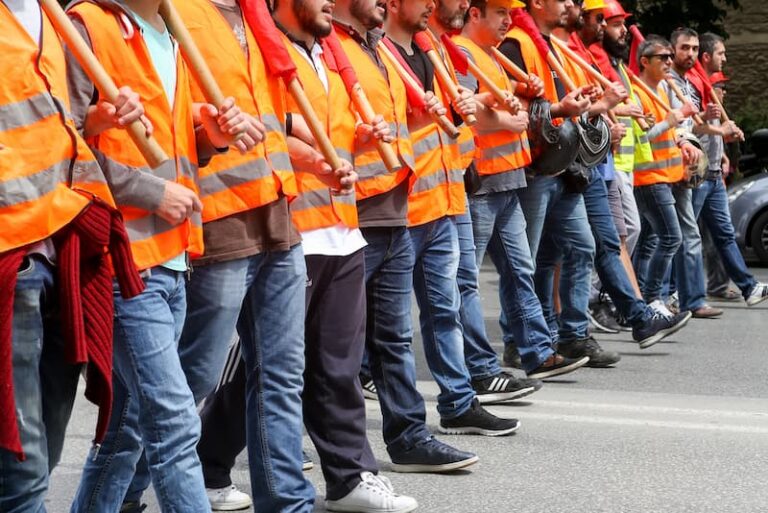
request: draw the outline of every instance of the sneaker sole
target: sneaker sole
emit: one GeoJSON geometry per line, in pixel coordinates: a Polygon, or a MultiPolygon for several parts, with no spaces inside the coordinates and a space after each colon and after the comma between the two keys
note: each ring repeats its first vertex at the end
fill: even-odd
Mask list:
{"type": "Polygon", "coordinates": [[[755,306],[763,302],[764,301],[768,300],[768,296],[764,296],[764,297],[757,298],[757,299],[753,301],[747,300],[746,302],[749,307],[755,306]]]}
{"type": "Polygon", "coordinates": [[[302,470],[304,471],[308,471],[313,469],[314,467],[314,463],[311,461],[307,461],[309,462],[304,462],[302,465],[302,470]]]}
{"type": "Polygon", "coordinates": [[[477,427],[470,426],[466,427],[450,427],[446,428],[441,425],[438,426],[438,431],[443,434],[460,435],[479,435],[491,437],[505,436],[513,433],[518,430],[520,426],[519,420],[518,422],[514,427],[503,430],[489,430],[477,427]]]}
{"type": "Polygon", "coordinates": [[[363,389],[363,394],[365,399],[373,400],[378,401],[378,396],[376,392],[372,392],[365,389],[363,389]]]}
{"type": "Polygon", "coordinates": [[[541,379],[548,378],[565,374],[572,372],[585,365],[589,362],[589,357],[585,356],[579,360],[569,365],[555,369],[540,372],[532,374],[528,374],[528,378],[541,379]]]}
{"type": "Polygon", "coordinates": [[[480,457],[474,455],[473,457],[455,462],[436,465],[422,464],[399,464],[392,462],[391,465],[391,469],[396,472],[403,473],[442,473],[449,472],[465,468],[478,462],[480,457]]]}
{"type": "Polygon", "coordinates": [[[606,334],[618,334],[619,330],[612,329],[607,327],[600,323],[590,314],[588,314],[588,318],[590,323],[595,327],[595,331],[606,334]]]}
{"type": "Polygon", "coordinates": [[[247,509],[252,506],[252,502],[250,499],[246,502],[245,500],[228,504],[224,503],[211,503],[211,509],[214,511],[235,511],[247,509]]]}
{"type": "Polygon", "coordinates": [[[496,404],[515,400],[529,395],[536,391],[536,387],[526,387],[513,392],[501,393],[494,393],[482,394],[476,393],[476,398],[480,404],[496,404]]]}
{"type": "Polygon", "coordinates": [[[333,504],[333,502],[325,500],[325,510],[333,512],[343,512],[366,513],[408,513],[417,509],[418,505],[404,507],[397,509],[387,509],[368,507],[358,504],[345,505],[339,504],[333,504]]]}
{"type": "Polygon", "coordinates": [[[646,349],[654,345],[663,339],[675,333],[687,325],[688,321],[693,317],[690,311],[688,315],[676,325],[660,331],[651,337],[638,342],[640,349],[646,349]]]}

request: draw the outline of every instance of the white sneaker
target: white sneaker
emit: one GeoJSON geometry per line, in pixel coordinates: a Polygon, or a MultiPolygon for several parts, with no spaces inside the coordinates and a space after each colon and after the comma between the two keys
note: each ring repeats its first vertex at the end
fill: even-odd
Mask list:
{"type": "Polygon", "coordinates": [[[653,310],[662,316],[668,318],[673,316],[672,312],[670,311],[662,300],[659,299],[652,301],[649,305],[653,310]]]}
{"type": "Polygon", "coordinates": [[[754,306],[768,299],[768,284],[765,284],[758,282],[752,290],[746,300],[748,306],[754,306]]]}
{"type": "Polygon", "coordinates": [[[234,484],[230,486],[216,489],[206,489],[207,494],[212,510],[217,511],[231,511],[240,510],[248,508],[252,505],[252,501],[249,495],[238,490],[234,484]]]}
{"type": "Polygon", "coordinates": [[[394,491],[391,483],[388,478],[368,472],[364,472],[360,475],[362,480],[351,492],[341,499],[325,501],[326,510],[338,512],[373,513],[406,513],[415,510],[418,506],[417,501],[411,497],[397,495],[394,491]]]}

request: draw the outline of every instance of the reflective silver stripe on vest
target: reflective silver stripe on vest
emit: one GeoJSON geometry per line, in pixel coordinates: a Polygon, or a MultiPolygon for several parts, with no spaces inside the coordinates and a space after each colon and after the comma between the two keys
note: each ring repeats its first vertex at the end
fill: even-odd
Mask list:
{"type": "Polygon", "coordinates": [[[388,174],[389,172],[383,162],[380,160],[366,165],[359,165],[355,167],[355,171],[357,172],[360,182],[373,179],[379,176],[388,174]]]}
{"type": "Polygon", "coordinates": [[[0,131],[6,131],[19,128],[33,124],[51,116],[60,114],[55,102],[50,93],[40,93],[27,99],[14,103],[0,105],[0,131]]]}
{"type": "Polygon", "coordinates": [[[635,166],[635,171],[643,172],[645,171],[661,169],[666,169],[677,166],[682,165],[683,161],[681,156],[677,156],[670,159],[657,160],[650,162],[646,163],[642,163],[635,166]]]}
{"type": "Polygon", "coordinates": [[[100,167],[96,161],[76,161],[74,165],[73,174],[73,185],[77,185],[79,183],[107,183],[100,167]]]}
{"type": "Polygon", "coordinates": [[[463,155],[475,151],[476,147],[473,137],[463,141],[459,145],[459,151],[461,155],[463,155]]]}
{"type": "Polygon", "coordinates": [[[145,216],[137,219],[127,220],[125,222],[127,232],[131,241],[136,242],[151,238],[156,235],[164,233],[174,229],[179,225],[172,225],[157,215],[151,214],[145,216]]]}
{"type": "Polygon", "coordinates": [[[38,199],[53,191],[59,184],[67,181],[70,159],[66,159],[34,174],[23,177],[19,177],[4,181],[0,181],[0,207],[6,207],[38,199]]]}
{"type": "Polygon", "coordinates": [[[455,184],[459,183],[463,185],[464,183],[464,170],[460,169],[453,169],[448,172],[448,182],[455,184]]]}
{"type": "Polygon", "coordinates": [[[439,135],[437,131],[433,131],[430,135],[423,139],[413,144],[414,153],[417,159],[421,156],[426,154],[440,146],[440,140],[439,135]]]}
{"type": "Polygon", "coordinates": [[[446,183],[448,179],[444,170],[441,168],[440,170],[426,177],[418,177],[414,183],[411,192],[416,193],[428,191],[446,183]]]}
{"type": "Polygon", "coordinates": [[[518,139],[507,143],[491,147],[481,148],[480,161],[493,159],[496,158],[502,158],[513,155],[522,150],[522,145],[521,140],[518,139]]]}
{"type": "Polygon", "coordinates": [[[200,194],[201,198],[232,188],[245,184],[257,181],[272,175],[272,171],[265,158],[258,158],[237,166],[221,170],[215,173],[201,178],[199,182],[200,194]]]}
{"type": "Polygon", "coordinates": [[[677,146],[676,142],[672,140],[658,140],[650,142],[653,150],[663,150],[670,149],[677,146]]]}

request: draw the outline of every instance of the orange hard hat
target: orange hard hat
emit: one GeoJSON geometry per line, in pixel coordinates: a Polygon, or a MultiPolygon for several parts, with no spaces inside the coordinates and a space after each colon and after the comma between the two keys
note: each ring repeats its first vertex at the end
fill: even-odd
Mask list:
{"type": "Polygon", "coordinates": [[[625,19],[631,17],[632,15],[626,12],[618,1],[619,0],[605,0],[605,5],[603,10],[604,18],[607,20],[614,17],[621,17],[625,19]]]}

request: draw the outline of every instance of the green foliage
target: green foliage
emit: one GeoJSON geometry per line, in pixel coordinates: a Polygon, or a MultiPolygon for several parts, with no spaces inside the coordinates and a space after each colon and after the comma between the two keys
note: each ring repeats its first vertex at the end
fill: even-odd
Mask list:
{"type": "Polygon", "coordinates": [[[644,34],[657,34],[667,37],[677,28],[683,26],[692,28],[700,33],[710,31],[728,37],[723,23],[726,13],[726,8],[740,8],[740,0],[620,0],[626,11],[636,15],[629,21],[638,23],[644,34]]]}

